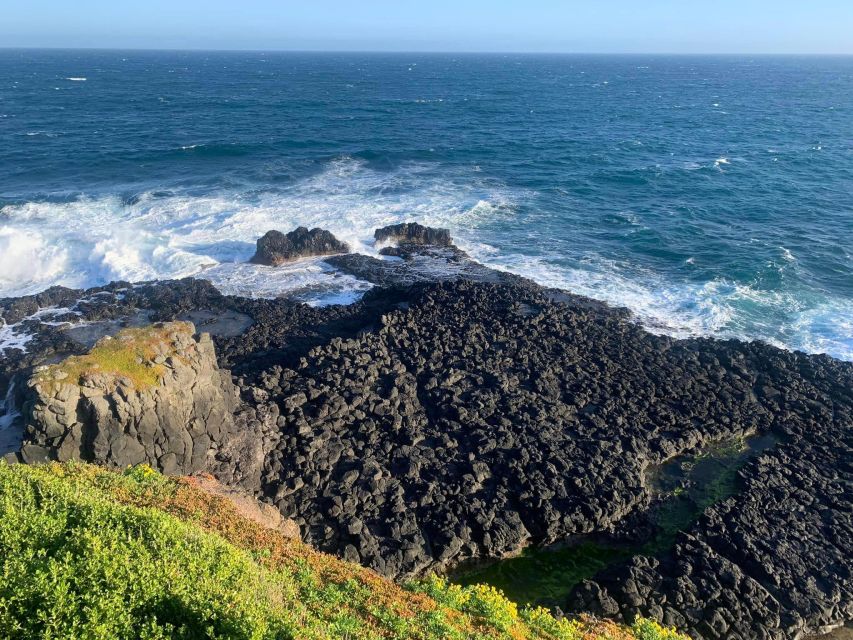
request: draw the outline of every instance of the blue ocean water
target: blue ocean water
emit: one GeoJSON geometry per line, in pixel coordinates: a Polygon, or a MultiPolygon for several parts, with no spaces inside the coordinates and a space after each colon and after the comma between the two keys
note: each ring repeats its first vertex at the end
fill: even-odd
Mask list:
{"type": "Polygon", "coordinates": [[[115,279],[137,280],[192,275],[208,277],[224,291],[262,296],[293,291],[311,301],[347,300],[368,286],[315,261],[276,270],[242,264],[253,252],[255,238],[271,227],[286,230],[300,224],[326,227],[369,254],[374,227],[409,219],[449,227],[461,245],[482,262],[632,309],[646,327],[677,336],[708,335],[766,340],[778,345],[853,360],[853,57],[727,57],[240,53],[0,50],[0,296],[35,292],[53,284],[87,286],[115,279]]]}

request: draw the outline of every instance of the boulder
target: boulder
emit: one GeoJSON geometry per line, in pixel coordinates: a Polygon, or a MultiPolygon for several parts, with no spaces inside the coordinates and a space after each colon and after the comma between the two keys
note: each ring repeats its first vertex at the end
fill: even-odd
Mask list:
{"type": "Polygon", "coordinates": [[[374,238],[379,243],[391,242],[401,245],[424,245],[448,247],[453,245],[449,230],[427,227],[415,222],[392,225],[374,231],[374,238]]]}
{"type": "Polygon", "coordinates": [[[262,458],[245,439],[247,426],[235,416],[240,405],[238,392],[228,372],[218,369],[212,340],[207,333],[196,338],[194,325],[186,322],[171,322],[135,329],[127,329],[99,341],[88,354],[70,357],[55,365],[38,367],[30,378],[22,412],[26,423],[21,456],[25,462],[37,462],[45,459],[86,461],[113,468],[120,468],[145,463],[167,474],[183,475],[216,468],[215,458],[220,450],[233,449],[235,441],[242,442],[241,464],[251,468],[251,460],[262,458]]]}
{"type": "Polygon", "coordinates": [[[305,227],[299,227],[287,234],[274,230],[269,231],[257,241],[257,251],[249,262],[270,266],[278,266],[287,262],[306,257],[340,254],[350,252],[347,244],[340,241],[329,231],[318,228],[309,230],[305,227]]]}

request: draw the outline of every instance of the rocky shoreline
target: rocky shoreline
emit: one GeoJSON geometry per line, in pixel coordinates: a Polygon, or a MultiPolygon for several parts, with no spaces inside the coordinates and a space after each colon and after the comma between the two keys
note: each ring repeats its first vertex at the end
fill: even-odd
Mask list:
{"type": "MultiPolygon", "coordinates": [[[[88,352],[97,334],[154,322],[191,321],[212,338],[224,385],[234,384],[226,431],[248,458],[216,452],[204,459],[189,457],[192,472],[204,467],[227,485],[239,484],[297,523],[304,541],[398,579],[449,569],[463,562],[501,557],[583,534],[603,533],[630,540],[648,533],[652,493],[644,479],[647,468],[723,438],[774,433],[782,442],[750,462],[739,472],[739,493],[711,507],[679,537],[673,549],[657,557],[636,556],[580,585],[560,608],[631,620],[638,612],[690,632],[696,638],[802,638],[853,619],[853,365],[822,356],[787,352],[764,344],[706,339],[678,340],[645,332],[625,311],[478,265],[441,234],[417,226],[377,232],[377,240],[397,242],[378,258],[344,252],[330,237],[305,231],[333,267],[376,285],[358,303],[316,309],[287,299],[261,300],[223,296],[204,280],[141,284],[117,283],[82,292],[56,288],[33,297],[0,300],[0,317],[27,338],[25,349],[0,349],[0,398],[14,384],[27,430],[20,444],[43,446],[48,457],[59,454],[39,438],[23,391],[35,368],[88,352]]],[[[119,467],[128,460],[106,459],[119,467]]]]}

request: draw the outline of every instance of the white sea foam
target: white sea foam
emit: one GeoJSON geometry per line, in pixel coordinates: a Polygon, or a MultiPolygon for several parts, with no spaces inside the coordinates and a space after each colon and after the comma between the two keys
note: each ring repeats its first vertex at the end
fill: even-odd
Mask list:
{"type": "Polygon", "coordinates": [[[0,316],[0,354],[8,350],[16,349],[26,352],[27,346],[32,340],[34,336],[23,324],[28,321],[37,321],[41,324],[52,326],[61,326],[74,324],[78,322],[71,323],[66,317],[70,314],[82,317],[81,312],[71,308],[48,307],[40,309],[20,322],[11,325],[7,324],[4,319],[0,316]]]}
{"type": "MultiPolygon", "coordinates": [[[[341,157],[321,172],[282,190],[265,192],[222,192],[200,197],[181,193],[167,195],[143,194],[129,203],[117,197],[82,198],[68,203],[29,203],[0,209],[0,296],[24,295],[57,284],[82,288],[115,280],[141,281],[194,275],[209,279],[225,293],[264,297],[287,295],[316,305],[355,300],[371,285],[339,273],[320,260],[302,261],[274,269],[245,263],[254,253],[256,239],[269,229],[290,230],[300,225],[328,229],[358,252],[377,256],[372,237],[374,228],[409,220],[449,228],[460,246],[484,264],[524,275],[539,282],[630,308],[650,330],[682,337],[702,335],[768,339],[786,347],[818,351],[853,360],[853,304],[839,299],[816,299],[811,305],[722,280],[700,283],[670,283],[654,273],[631,269],[590,254],[583,262],[566,266],[564,255],[542,253],[534,257],[508,253],[488,244],[484,230],[512,226],[521,205],[534,197],[528,192],[494,185],[475,172],[458,181],[436,175],[431,164],[410,164],[391,171],[373,171],[364,161],[341,157]],[[785,313],[781,324],[763,326],[769,311],[785,313]]],[[[0,326],[0,349],[17,344],[25,348],[28,338],[9,327],[0,326]]],[[[789,264],[793,255],[782,247],[782,256],[789,264]]]]}
{"type": "Polygon", "coordinates": [[[27,226],[0,225],[0,295],[22,295],[33,293],[62,278],[68,265],[68,258],[66,250],[59,246],[63,242],[59,238],[48,240],[37,230],[27,226]]]}
{"type": "Polygon", "coordinates": [[[56,284],[74,287],[92,286],[114,280],[137,281],[203,275],[229,291],[252,291],[265,296],[308,287],[307,279],[327,282],[333,290],[342,281],[328,268],[265,271],[243,265],[254,253],[256,239],[270,229],[290,230],[300,225],[326,228],[359,252],[376,255],[372,237],[374,228],[415,218],[425,224],[470,230],[481,222],[515,215],[513,194],[504,189],[448,182],[428,175],[432,166],[413,164],[391,172],[372,171],[364,162],[344,157],[330,163],[325,171],[281,191],[256,194],[225,192],[206,196],[141,194],[130,204],[114,196],[80,199],[67,203],[33,202],[0,209],[0,296],[26,295],[56,284]]]}
{"type": "Polygon", "coordinates": [[[475,245],[468,249],[483,262],[497,268],[526,276],[544,285],[563,289],[630,309],[636,318],[650,331],[680,338],[712,336],[750,340],[760,339],[780,347],[815,353],[827,353],[843,360],[853,360],[853,302],[838,299],[812,304],[792,294],[758,290],[751,287],[724,280],[692,284],[672,284],[652,273],[626,273],[620,265],[607,260],[591,259],[579,267],[559,267],[560,256],[534,257],[517,254],[502,255],[493,249],[482,251],[475,245]],[[766,317],[772,314],[776,319],[771,321],[766,317]]]}
{"type": "Polygon", "coordinates": [[[0,318],[0,355],[9,350],[17,349],[25,352],[27,344],[31,341],[33,336],[29,333],[21,331],[21,328],[17,325],[7,325],[0,318]]]}
{"type": "Polygon", "coordinates": [[[87,77],[67,77],[66,80],[70,81],[79,82],[83,82],[87,81],[87,77]]]}
{"type": "Polygon", "coordinates": [[[329,304],[345,304],[356,301],[372,285],[348,275],[339,273],[320,259],[306,259],[276,267],[271,267],[246,263],[228,263],[220,264],[203,271],[199,275],[216,283],[217,288],[225,294],[259,298],[273,298],[285,296],[305,302],[313,306],[329,304]]]}

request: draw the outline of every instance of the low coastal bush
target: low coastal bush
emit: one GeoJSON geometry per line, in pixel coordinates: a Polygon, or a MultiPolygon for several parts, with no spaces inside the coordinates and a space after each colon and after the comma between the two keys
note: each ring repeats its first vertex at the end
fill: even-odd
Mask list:
{"type": "Polygon", "coordinates": [[[228,500],[203,491],[193,479],[169,479],[146,467],[136,467],[121,475],[83,464],[0,465],[0,626],[4,638],[151,639],[361,639],[485,640],[490,639],[594,640],[599,639],[681,640],[681,636],[641,618],[630,628],[595,619],[557,620],[545,609],[518,609],[496,589],[482,585],[460,587],[435,576],[404,589],[365,569],[314,551],[242,516],[228,500]]]}
{"type": "Polygon", "coordinates": [[[638,640],[679,640],[683,638],[675,629],[664,627],[654,620],[646,619],[638,617],[635,621],[631,628],[632,631],[638,640]]]}

